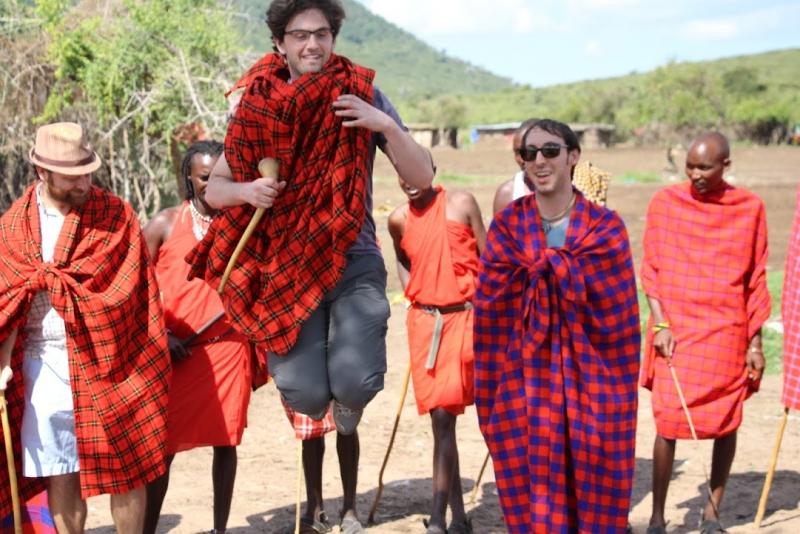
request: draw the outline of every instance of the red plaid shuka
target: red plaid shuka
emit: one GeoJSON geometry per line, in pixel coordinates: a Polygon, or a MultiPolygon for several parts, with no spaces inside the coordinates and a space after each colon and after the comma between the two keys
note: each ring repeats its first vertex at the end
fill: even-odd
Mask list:
{"type": "Polygon", "coordinates": [[[315,420],[304,414],[294,411],[281,397],[281,402],[287,417],[294,430],[295,438],[301,440],[307,440],[319,438],[336,429],[330,406],[323,419],[319,420],[315,420]]]}
{"type": "MultiPolygon", "coordinates": [[[[269,53],[243,77],[248,85],[225,139],[225,155],[235,181],[243,182],[258,179],[257,164],[262,158],[271,157],[280,161],[279,177],[288,184],[262,221],[239,258],[222,297],[226,310],[238,329],[256,343],[277,354],[285,354],[293,345],[303,323],[319,305],[325,293],[337,284],[346,265],[346,253],[356,238],[365,218],[365,198],[370,131],[360,128],[343,128],[341,119],[334,115],[332,104],[341,94],[353,94],[368,102],[372,101],[374,72],[334,54],[321,72],[307,74],[289,84],[283,58],[269,53]]],[[[250,205],[226,209],[212,224],[207,236],[186,259],[194,266],[189,277],[204,277],[213,287],[217,287],[228,261],[254,210],[250,205]]]]}
{"type": "Polygon", "coordinates": [[[625,531],[633,481],[640,338],[636,287],[628,237],[621,219],[614,213],[577,195],[563,248],[547,248],[534,194],[513,202],[496,216],[488,233],[475,300],[475,400],[481,429],[492,456],[499,495],[509,533],[619,533],[625,531]]]}
{"type": "MultiPolygon", "coordinates": [[[[745,360],[748,343],[770,316],[770,297],[766,285],[767,235],[765,207],[760,198],[745,189],[729,186],[711,195],[698,195],[688,180],[658,191],[649,204],[643,242],[644,252],[641,274],[642,287],[647,295],[659,300],[677,344],[671,359],[699,439],[710,439],[722,437],[736,430],[742,421],[743,401],[758,389],[759,383],[749,379],[745,360]]],[[[692,435],[666,360],[658,355],[654,347],[651,315],[642,367],[641,385],[652,390],[652,406],[658,434],[667,439],[691,439],[692,435]]]]}
{"type": "MultiPolygon", "coordinates": [[[[48,291],[53,306],[65,322],[80,469],[81,493],[84,498],[103,493],[124,493],[157,477],[164,472],[167,394],[170,372],[170,362],[159,295],[136,215],[127,203],[95,186],[84,205],[67,214],[51,263],[43,263],[41,253],[41,231],[34,185],[0,218],[0,342],[16,327],[20,333],[11,359],[14,376],[7,391],[14,449],[23,500],[42,490],[42,479],[21,477],[21,449],[19,432],[24,406],[24,386],[22,368],[25,324],[33,297],[41,290],[48,291]]],[[[6,468],[0,469],[0,518],[12,509],[6,468]]],[[[5,452],[3,448],[0,464],[5,465],[5,452]]]]}
{"type": "Polygon", "coordinates": [[[784,382],[782,402],[787,407],[794,410],[800,410],[800,188],[798,189],[796,210],[787,254],[782,302],[782,318],[784,326],[784,349],[783,353],[784,371],[784,382]]]}

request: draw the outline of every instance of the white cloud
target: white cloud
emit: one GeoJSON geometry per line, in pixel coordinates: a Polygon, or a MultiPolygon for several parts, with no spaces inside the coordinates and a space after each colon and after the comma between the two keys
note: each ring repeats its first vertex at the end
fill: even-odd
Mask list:
{"type": "Polygon", "coordinates": [[[795,20],[800,20],[800,4],[794,3],[773,6],[741,13],[731,16],[714,18],[690,20],[684,23],[681,29],[681,35],[686,38],[699,41],[722,40],[729,40],[742,37],[764,35],[785,26],[788,21],[795,20]]]}
{"type": "Polygon", "coordinates": [[[587,56],[593,57],[597,57],[601,55],[602,51],[601,46],[599,42],[594,40],[590,40],[584,45],[584,50],[587,56]]]}
{"type": "Polygon", "coordinates": [[[734,38],[738,36],[740,32],[738,24],[735,20],[727,19],[707,19],[687,21],[681,30],[681,34],[686,38],[696,40],[726,40],[734,38]]]}
{"type": "Polygon", "coordinates": [[[553,20],[527,0],[361,0],[371,11],[415,34],[425,36],[435,36],[469,34],[489,34],[501,31],[523,33],[542,29],[555,30],[556,26],[553,20]]]}

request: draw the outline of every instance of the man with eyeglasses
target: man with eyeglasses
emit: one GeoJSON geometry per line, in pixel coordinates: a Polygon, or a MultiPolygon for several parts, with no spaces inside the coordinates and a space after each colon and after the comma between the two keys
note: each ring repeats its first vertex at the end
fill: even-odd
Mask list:
{"type": "Polygon", "coordinates": [[[657,434],[653,451],[653,505],[648,534],[666,533],[665,503],[671,475],[677,439],[714,439],[709,500],[705,503],[700,531],[706,533],[725,532],[720,524],[719,511],[736,449],[737,429],[742,423],[743,402],[758,390],[765,363],[762,347],[761,328],[770,315],[770,298],[766,283],[767,235],[765,208],[762,200],[754,193],[727,183],[723,177],[731,162],[729,141],[719,132],[706,132],[692,143],[686,157],[685,170],[688,180],[665,188],[655,194],[648,208],[645,230],[641,280],[651,310],[641,381],[642,385],[652,391],[652,405],[657,434]],[[689,408],[695,433],[690,428],[674,378],[673,373],[689,408]]]}
{"type": "Polygon", "coordinates": [[[497,214],[488,233],[475,299],[475,400],[481,429],[492,455],[499,497],[510,533],[625,533],[633,480],[640,337],[636,287],[628,235],[619,215],[586,199],[571,183],[571,174],[581,155],[577,135],[565,124],[547,119],[536,120],[522,135],[521,155],[535,191],[497,214]]]}
{"type": "MultiPolygon", "coordinates": [[[[353,455],[358,456],[356,428],[365,405],[382,389],[386,367],[386,331],[390,308],[385,295],[386,273],[372,218],[372,169],[376,147],[383,149],[399,173],[419,189],[430,186],[433,176],[427,152],[412,140],[388,99],[373,86],[374,72],[332,52],[345,13],[339,0],[273,0],[266,13],[276,53],[266,55],[251,68],[238,86],[246,87],[241,103],[229,125],[224,153],[211,175],[206,196],[208,203],[223,212],[190,258],[194,275],[206,278],[215,288],[254,208],[266,208],[266,215],[240,257],[222,299],[237,328],[269,351],[269,369],[286,403],[297,412],[322,420],[332,399],[333,418],[340,434],[354,436],[353,455]],[[256,169],[260,160],[269,157],[279,161],[277,176],[260,177],[256,169]]],[[[343,531],[360,528],[354,510],[344,511],[343,531]]]]}
{"type": "Polygon", "coordinates": [[[496,191],[493,202],[493,214],[495,214],[503,209],[512,201],[531,193],[533,188],[525,172],[525,162],[521,159],[522,136],[525,132],[536,120],[531,118],[524,121],[516,131],[512,139],[512,147],[515,160],[520,170],[515,174],[513,178],[501,184],[496,191]]]}

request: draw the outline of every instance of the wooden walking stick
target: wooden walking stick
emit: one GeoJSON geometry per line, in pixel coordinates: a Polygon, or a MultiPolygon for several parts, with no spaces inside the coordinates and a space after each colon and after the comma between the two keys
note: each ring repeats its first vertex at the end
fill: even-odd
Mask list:
{"type": "Polygon", "coordinates": [[[755,524],[756,528],[760,528],[763,518],[765,514],[768,496],[776,468],[783,435],[786,427],[789,413],[789,408],[785,407],[779,428],[776,441],[773,451],[770,465],[760,499],[757,512],[755,519],[755,524]]]}
{"type": "MultiPolygon", "coordinates": [[[[675,370],[671,363],[671,359],[668,359],[667,363],[683,409],[685,415],[690,428],[694,443],[699,443],[691,415],[686,402],[675,370]]],[[[709,501],[717,519],[719,518],[719,512],[712,493],[709,476],[706,467],[705,463],[701,461],[701,464],[705,478],[709,501]]]]}
{"type": "MultiPolygon", "coordinates": [[[[12,503],[14,526],[14,534],[22,534],[22,520],[20,498],[14,458],[14,454],[8,412],[8,407],[5,395],[5,389],[0,390],[0,417],[3,430],[12,503]]],[[[3,344],[3,352],[0,356],[0,370],[4,376],[3,378],[7,386],[11,377],[10,362],[13,349],[17,335],[17,331],[15,330],[3,344]]]]}
{"type": "MultiPolygon", "coordinates": [[[[264,214],[265,208],[257,208],[229,260],[217,290],[221,295],[239,256],[245,247],[248,241],[264,214]]],[[[258,162],[258,171],[262,177],[278,177],[279,166],[277,160],[270,158],[264,158],[258,162]]]]}
{"type": "Polygon", "coordinates": [[[484,459],[483,463],[476,480],[475,485],[471,494],[469,502],[470,504],[474,503],[477,496],[482,478],[490,458],[490,454],[488,450],[484,459]]]}
{"type": "Polygon", "coordinates": [[[295,524],[294,534],[300,534],[301,518],[301,514],[300,510],[301,506],[302,492],[303,467],[302,458],[302,446],[303,440],[297,438],[297,469],[296,492],[296,501],[295,524]]]}
{"type": "Polygon", "coordinates": [[[374,523],[374,517],[383,489],[383,476],[395,438],[399,423],[407,392],[411,373],[411,364],[410,360],[405,375],[400,400],[386,453],[379,473],[378,487],[374,501],[369,513],[368,521],[369,525],[374,523]]]}

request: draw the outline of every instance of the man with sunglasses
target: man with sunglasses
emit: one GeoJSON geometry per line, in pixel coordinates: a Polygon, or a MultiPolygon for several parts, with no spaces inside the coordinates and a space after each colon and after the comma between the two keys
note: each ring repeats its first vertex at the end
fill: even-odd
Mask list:
{"type": "Polygon", "coordinates": [[[592,532],[625,533],[633,479],[640,338],[636,285],[629,242],[624,225],[618,214],[587,200],[571,183],[571,174],[581,155],[576,134],[563,123],[545,119],[535,121],[522,136],[521,156],[535,192],[499,211],[489,230],[475,299],[475,400],[481,429],[492,455],[499,496],[510,533],[592,532]]]}
{"type": "Polygon", "coordinates": [[[743,402],[758,390],[765,363],[762,347],[761,328],[770,315],[770,298],[766,283],[767,235],[765,208],[761,198],[744,189],[727,184],[723,174],[731,164],[728,140],[718,132],[708,132],[698,137],[691,145],[686,158],[685,171],[689,180],[665,188],[655,194],[649,206],[646,221],[641,279],[651,310],[641,384],[652,391],[652,405],[657,431],[653,454],[653,507],[648,534],[666,533],[664,510],[677,439],[692,439],[693,435],[674,379],[673,373],[689,408],[696,436],[700,439],[714,439],[710,485],[711,498],[704,506],[701,528],[703,533],[724,532],[719,522],[719,510],[736,449],[737,430],[742,422],[743,402]]]}
{"type": "MultiPolygon", "coordinates": [[[[338,433],[353,437],[353,476],[355,480],[358,452],[356,428],[367,403],[383,388],[386,365],[386,331],[390,308],[385,294],[386,272],[372,217],[372,171],[376,147],[382,148],[399,173],[417,188],[429,187],[433,177],[428,153],[411,138],[388,99],[373,86],[374,72],[332,52],[345,15],[340,0],[272,0],[266,14],[276,53],[266,55],[235,85],[246,89],[227,131],[224,152],[210,178],[205,199],[222,213],[188,260],[193,264],[192,275],[205,278],[215,287],[255,208],[266,209],[264,218],[238,260],[222,299],[237,328],[269,352],[269,369],[286,403],[295,411],[322,420],[331,404],[338,433]],[[263,157],[278,160],[280,170],[273,176],[259,177],[258,166],[263,157]]],[[[342,531],[349,533],[360,529],[354,510],[343,511],[342,531]]]]}
{"type": "Polygon", "coordinates": [[[497,189],[494,197],[493,206],[493,214],[495,214],[503,209],[512,201],[531,193],[533,189],[531,184],[525,172],[525,163],[521,157],[522,137],[525,132],[536,120],[532,118],[524,121],[517,130],[512,139],[512,147],[515,160],[520,170],[515,174],[513,178],[501,184],[497,189]]]}

